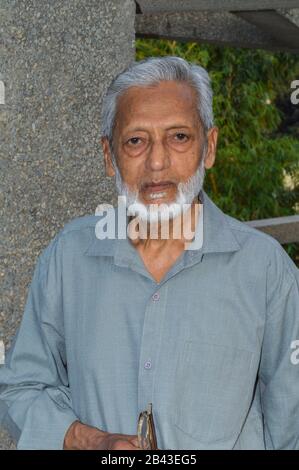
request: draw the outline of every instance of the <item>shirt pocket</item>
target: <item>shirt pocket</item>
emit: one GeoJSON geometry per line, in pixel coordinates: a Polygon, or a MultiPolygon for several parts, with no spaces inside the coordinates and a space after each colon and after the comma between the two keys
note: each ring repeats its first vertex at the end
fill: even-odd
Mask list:
{"type": "Polygon", "coordinates": [[[204,443],[229,440],[233,435],[237,437],[248,412],[253,394],[256,375],[253,370],[253,363],[254,353],[250,351],[222,345],[190,340],[185,342],[182,354],[179,358],[176,369],[175,386],[173,409],[173,424],[183,432],[204,443]]]}

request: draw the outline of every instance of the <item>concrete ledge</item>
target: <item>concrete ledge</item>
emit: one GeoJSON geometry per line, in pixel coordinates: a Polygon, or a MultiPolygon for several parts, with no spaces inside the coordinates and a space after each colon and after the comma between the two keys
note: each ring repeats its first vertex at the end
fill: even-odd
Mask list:
{"type": "Polygon", "coordinates": [[[137,0],[136,5],[136,32],[138,37],[161,38],[184,41],[200,42],[239,47],[258,48],[280,51],[299,52],[299,0],[293,1],[253,1],[245,2],[235,0],[225,1],[205,1],[189,0],[185,1],[147,0],[137,0]]]}
{"type": "MultiPolygon", "coordinates": [[[[248,22],[232,13],[226,12],[183,12],[181,13],[143,14],[136,15],[135,27],[137,37],[160,38],[182,41],[192,41],[200,43],[210,43],[220,45],[224,45],[251,48],[260,48],[272,50],[290,50],[289,46],[281,43],[272,36],[258,27],[248,22]]],[[[299,51],[299,41],[297,47],[299,51]]]]}
{"type": "Polygon", "coordinates": [[[270,235],[282,244],[297,242],[299,242],[299,215],[293,215],[295,216],[277,217],[279,218],[265,219],[256,220],[245,222],[250,226],[260,230],[270,235]]]}

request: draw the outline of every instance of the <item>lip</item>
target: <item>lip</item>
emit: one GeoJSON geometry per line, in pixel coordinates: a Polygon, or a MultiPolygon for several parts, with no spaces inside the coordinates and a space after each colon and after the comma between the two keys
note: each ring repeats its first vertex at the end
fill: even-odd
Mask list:
{"type": "Polygon", "coordinates": [[[156,192],[162,191],[169,188],[169,187],[173,186],[173,183],[171,182],[159,182],[155,183],[150,183],[145,185],[144,189],[145,191],[156,192]]]}

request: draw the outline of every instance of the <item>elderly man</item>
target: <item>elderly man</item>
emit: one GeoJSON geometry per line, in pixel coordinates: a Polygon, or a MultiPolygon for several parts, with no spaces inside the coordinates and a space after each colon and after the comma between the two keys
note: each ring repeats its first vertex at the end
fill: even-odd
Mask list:
{"type": "Polygon", "coordinates": [[[148,59],[134,64],[114,79],[104,99],[102,142],[107,175],[116,177],[117,190],[126,202],[126,218],[120,218],[116,210],[108,210],[118,228],[137,219],[139,231],[126,230],[126,237],[99,237],[96,229],[104,214],[75,219],[66,225],[39,257],[30,289],[22,322],[0,373],[0,417],[17,441],[19,449],[138,449],[145,443],[137,438],[137,423],[139,415],[151,406],[157,445],[159,449],[293,449],[299,446],[299,353],[299,300],[298,273],[295,265],[275,240],[227,215],[219,210],[203,190],[204,171],[214,165],[218,131],[213,125],[212,94],[208,75],[204,69],[176,57],[148,59]],[[179,227],[189,222],[191,237],[183,232],[177,237],[171,229],[168,237],[162,236],[162,227],[173,229],[179,220],[179,227]],[[157,229],[155,238],[150,236],[154,225],[157,229]]]}

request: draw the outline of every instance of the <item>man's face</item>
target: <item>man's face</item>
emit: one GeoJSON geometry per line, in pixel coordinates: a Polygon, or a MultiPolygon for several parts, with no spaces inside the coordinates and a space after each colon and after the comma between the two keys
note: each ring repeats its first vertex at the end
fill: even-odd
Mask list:
{"type": "MultiPolygon", "coordinates": [[[[203,173],[204,167],[210,167],[214,163],[217,132],[215,128],[207,137],[207,153],[203,155],[203,149],[205,137],[198,115],[196,104],[196,93],[188,84],[171,81],[164,81],[153,87],[132,87],[119,98],[113,141],[114,153],[119,173],[123,184],[132,192],[138,195],[138,202],[144,205],[155,204],[170,204],[177,201],[180,187],[191,180],[199,168],[200,162],[203,173]],[[205,156],[205,162],[200,160],[205,156]]],[[[103,145],[107,174],[112,177],[115,173],[113,166],[108,141],[103,139],[103,145]]]]}

